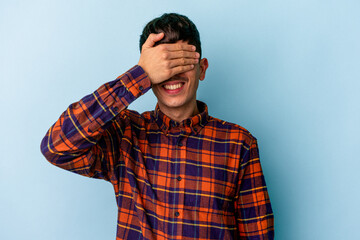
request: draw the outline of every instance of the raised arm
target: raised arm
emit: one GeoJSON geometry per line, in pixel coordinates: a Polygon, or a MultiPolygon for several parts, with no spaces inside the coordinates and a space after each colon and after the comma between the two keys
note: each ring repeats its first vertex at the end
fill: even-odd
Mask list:
{"type": "Polygon", "coordinates": [[[152,84],[156,84],[166,80],[175,75],[193,68],[193,64],[197,62],[198,56],[195,52],[195,47],[185,43],[163,44],[155,46],[156,42],[163,38],[165,34],[151,34],[143,46],[139,62],[136,66],[114,80],[103,85],[93,93],[70,105],[48,131],[42,141],[41,150],[48,161],[61,168],[86,176],[104,179],[110,181],[116,181],[115,168],[120,157],[119,146],[123,131],[130,122],[123,113],[129,104],[149,90],[152,84]]]}
{"type": "Polygon", "coordinates": [[[72,104],[66,109],[52,127],[48,131],[42,141],[41,146],[41,150],[48,161],[57,166],[70,171],[83,175],[91,177],[102,178],[110,181],[113,177],[115,161],[106,161],[106,151],[113,151],[115,155],[118,150],[106,140],[110,137],[111,133],[117,132],[119,135],[124,127],[125,120],[114,123],[115,116],[122,112],[130,103],[150,89],[150,81],[148,77],[140,66],[136,66],[114,80],[103,85],[94,92],[86,96],[79,101],[72,104]],[[117,126],[118,130],[114,129],[113,125],[117,126]]]}

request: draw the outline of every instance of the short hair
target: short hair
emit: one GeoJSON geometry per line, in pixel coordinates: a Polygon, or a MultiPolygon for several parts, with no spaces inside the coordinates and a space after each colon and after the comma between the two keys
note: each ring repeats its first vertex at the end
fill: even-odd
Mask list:
{"type": "Polygon", "coordinates": [[[175,43],[180,40],[186,41],[190,44],[195,46],[197,51],[201,56],[201,47],[200,36],[198,31],[194,23],[186,16],[175,13],[166,13],[161,16],[150,21],[144,28],[142,33],[140,37],[140,53],[142,49],[142,46],[147,39],[150,34],[153,33],[157,34],[163,32],[164,32],[164,37],[154,45],[165,43],[175,43]]]}

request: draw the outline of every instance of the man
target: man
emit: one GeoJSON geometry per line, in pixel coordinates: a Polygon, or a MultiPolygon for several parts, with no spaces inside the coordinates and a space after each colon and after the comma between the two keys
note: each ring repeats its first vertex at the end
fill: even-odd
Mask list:
{"type": "Polygon", "coordinates": [[[148,23],[144,29],[140,39],[140,47],[141,55],[138,64],[115,80],[102,85],[99,89],[70,106],[48,131],[41,144],[41,149],[45,157],[52,163],[62,168],[85,176],[104,179],[112,183],[115,190],[118,212],[117,239],[273,239],[273,215],[259,159],[256,139],[244,128],[209,116],[206,104],[196,100],[196,96],[199,80],[204,80],[209,61],[205,58],[201,58],[201,47],[199,35],[195,25],[186,17],[178,14],[165,14],[148,23]],[[141,114],[127,109],[130,103],[147,92],[151,87],[158,100],[157,109],[141,114]]]}

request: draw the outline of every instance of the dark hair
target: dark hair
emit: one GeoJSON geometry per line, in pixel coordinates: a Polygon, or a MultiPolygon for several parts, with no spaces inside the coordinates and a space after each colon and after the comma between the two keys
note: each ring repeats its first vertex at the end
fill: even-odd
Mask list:
{"type": "Polygon", "coordinates": [[[200,36],[198,31],[194,23],[186,16],[175,13],[166,13],[159,17],[154,19],[147,24],[144,28],[142,33],[140,37],[140,53],[142,49],[142,46],[148,37],[152,33],[159,33],[164,32],[165,36],[161,40],[156,43],[156,45],[163,43],[174,43],[180,40],[186,41],[190,44],[195,46],[197,52],[201,54],[201,47],[200,36]]]}

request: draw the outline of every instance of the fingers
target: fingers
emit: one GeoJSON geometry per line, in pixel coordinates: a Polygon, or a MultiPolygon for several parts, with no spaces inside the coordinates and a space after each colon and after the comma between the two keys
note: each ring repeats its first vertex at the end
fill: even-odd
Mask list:
{"type": "Polygon", "coordinates": [[[153,47],[157,41],[159,41],[164,37],[164,33],[162,32],[158,34],[151,33],[153,34],[150,34],[149,36],[143,45],[143,48],[153,47]]]}
{"type": "Polygon", "coordinates": [[[199,62],[200,54],[197,52],[195,52],[196,48],[195,46],[190,45],[186,43],[178,43],[174,44],[162,44],[161,49],[163,51],[162,60],[165,65],[164,65],[170,72],[171,76],[188,71],[194,68],[194,65],[199,62]]]}
{"type": "Polygon", "coordinates": [[[189,51],[194,52],[196,49],[197,48],[193,45],[187,44],[189,43],[181,43],[166,44],[162,44],[162,48],[163,47],[168,51],[189,51]]]}
{"type": "Polygon", "coordinates": [[[194,67],[194,65],[180,65],[182,66],[178,66],[171,69],[171,75],[170,77],[174,76],[178,74],[192,70],[194,67]]]}
{"type": "Polygon", "coordinates": [[[173,52],[166,52],[163,56],[164,59],[173,59],[184,58],[199,59],[200,55],[200,54],[196,52],[182,51],[175,51],[173,52]]]}
{"type": "Polygon", "coordinates": [[[201,55],[197,52],[195,52],[196,48],[195,46],[187,44],[188,43],[177,43],[173,44],[162,44],[158,46],[163,53],[161,57],[165,60],[181,58],[189,58],[198,59],[201,55]]]}
{"type": "Polygon", "coordinates": [[[193,65],[198,63],[199,61],[199,59],[191,58],[179,58],[171,60],[168,62],[168,66],[171,68],[177,67],[178,66],[193,65]]]}

